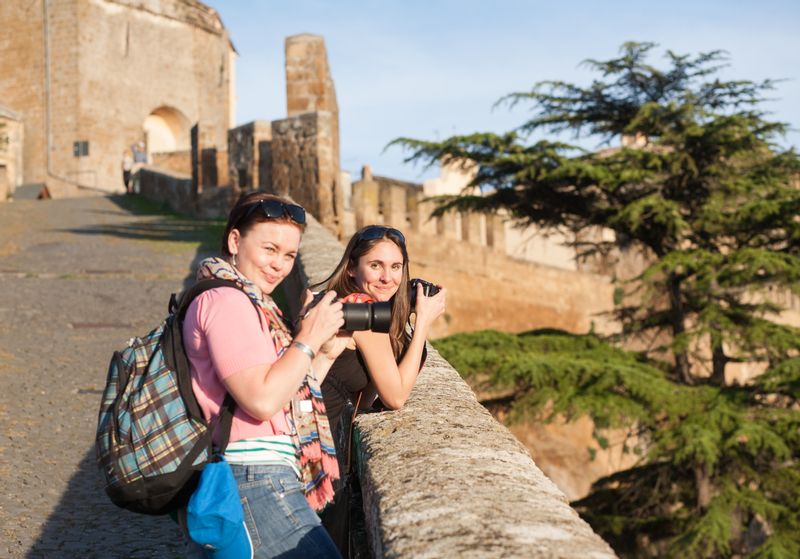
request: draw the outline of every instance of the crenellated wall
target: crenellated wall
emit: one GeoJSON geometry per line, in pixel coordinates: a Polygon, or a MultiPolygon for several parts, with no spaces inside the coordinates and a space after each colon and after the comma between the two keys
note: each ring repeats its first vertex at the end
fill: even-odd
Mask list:
{"type": "MultiPolygon", "coordinates": [[[[533,558],[615,558],[612,550],[569,506],[566,497],[539,469],[523,446],[479,404],[474,394],[448,362],[429,346],[429,357],[403,410],[359,415],[356,421],[357,462],[362,488],[368,538],[374,557],[411,558],[465,557],[474,558],[528,557],[533,558]]],[[[313,218],[302,240],[300,259],[302,270],[291,278],[296,283],[308,277],[312,283],[325,278],[335,266],[344,247],[313,218]]],[[[286,286],[297,292],[301,286],[286,286]]]]}
{"type": "MultiPolygon", "coordinates": [[[[508,220],[502,215],[448,213],[440,217],[430,218],[435,204],[428,199],[427,186],[374,175],[366,165],[359,180],[353,183],[345,213],[353,216],[351,229],[345,231],[345,240],[357,229],[370,224],[386,224],[402,230],[407,240],[412,276],[421,277],[447,287],[450,293],[446,318],[433,326],[432,337],[440,337],[460,332],[491,328],[512,333],[539,328],[557,328],[576,333],[595,332],[610,333],[619,328],[608,313],[613,307],[614,286],[611,275],[589,266],[577,267],[566,257],[539,258],[538,252],[526,259],[516,256],[522,243],[508,220]]],[[[556,251],[560,240],[536,238],[538,242],[556,251]]]]}

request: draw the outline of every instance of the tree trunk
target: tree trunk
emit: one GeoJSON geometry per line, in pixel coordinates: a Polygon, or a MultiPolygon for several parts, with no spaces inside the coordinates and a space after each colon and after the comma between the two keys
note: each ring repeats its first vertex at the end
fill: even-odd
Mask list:
{"type": "Polygon", "coordinates": [[[707,469],[704,465],[696,464],[694,468],[697,496],[697,505],[700,510],[706,510],[712,498],[712,485],[710,476],[707,469]]]}
{"type": "Polygon", "coordinates": [[[711,382],[718,386],[725,386],[725,370],[727,363],[729,360],[725,354],[721,339],[716,335],[711,335],[712,353],[712,369],[711,382]]]}
{"type": "MultiPolygon", "coordinates": [[[[670,319],[673,338],[676,338],[685,332],[685,312],[681,295],[680,279],[673,274],[670,274],[667,281],[670,303],[670,319]]],[[[694,384],[694,379],[691,373],[688,352],[685,350],[673,350],[676,372],[681,381],[687,384],[694,384]]]]}

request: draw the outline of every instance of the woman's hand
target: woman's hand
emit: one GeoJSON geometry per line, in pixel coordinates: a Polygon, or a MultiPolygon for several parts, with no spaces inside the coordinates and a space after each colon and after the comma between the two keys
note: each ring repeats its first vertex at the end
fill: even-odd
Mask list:
{"type": "Polygon", "coordinates": [[[416,314],[415,325],[415,329],[422,327],[426,329],[438,318],[445,312],[446,292],[446,288],[440,288],[439,292],[432,296],[428,297],[423,294],[423,286],[420,284],[416,286],[417,292],[415,312],[416,314]]]}
{"type": "MultiPolygon", "coordinates": [[[[328,291],[318,303],[304,314],[300,322],[296,340],[310,346],[315,352],[319,352],[324,344],[336,335],[344,324],[342,305],[339,301],[333,302],[337,294],[333,291],[328,291]]],[[[303,310],[307,308],[313,297],[310,291],[307,291],[305,304],[303,310]]],[[[342,349],[338,349],[341,354],[342,349]]]]}
{"type": "Polygon", "coordinates": [[[319,353],[332,361],[336,359],[345,349],[352,338],[352,333],[342,330],[324,343],[320,348],[319,353]]]}

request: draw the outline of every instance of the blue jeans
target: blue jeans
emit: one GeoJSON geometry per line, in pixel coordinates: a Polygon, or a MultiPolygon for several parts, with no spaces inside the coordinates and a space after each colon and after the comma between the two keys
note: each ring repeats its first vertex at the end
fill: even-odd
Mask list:
{"type": "Polygon", "coordinates": [[[231,465],[238,487],[243,506],[245,522],[253,544],[255,559],[278,558],[282,559],[301,558],[315,559],[341,558],[336,547],[321,524],[320,519],[310,506],[304,496],[302,485],[290,467],[275,465],[231,465]]]}

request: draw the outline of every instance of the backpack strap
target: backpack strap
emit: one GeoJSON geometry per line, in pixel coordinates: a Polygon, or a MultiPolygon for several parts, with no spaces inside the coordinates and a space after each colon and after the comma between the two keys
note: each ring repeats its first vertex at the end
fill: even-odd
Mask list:
{"type": "MultiPolygon", "coordinates": [[[[211,278],[198,281],[188,288],[179,296],[172,294],[169,305],[169,314],[176,314],[182,322],[188,308],[194,299],[204,292],[219,287],[231,287],[244,292],[236,282],[228,280],[216,278],[211,278]]],[[[253,305],[257,307],[254,301],[253,305]]]]}
{"type": "Polygon", "coordinates": [[[228,391],[221,406],[219,417],[218,426],[221,430],[221,438],[219,442],[219,452],[223,453],[228,446],[232,424],[236,403],[231,394],[228,391]]]}

